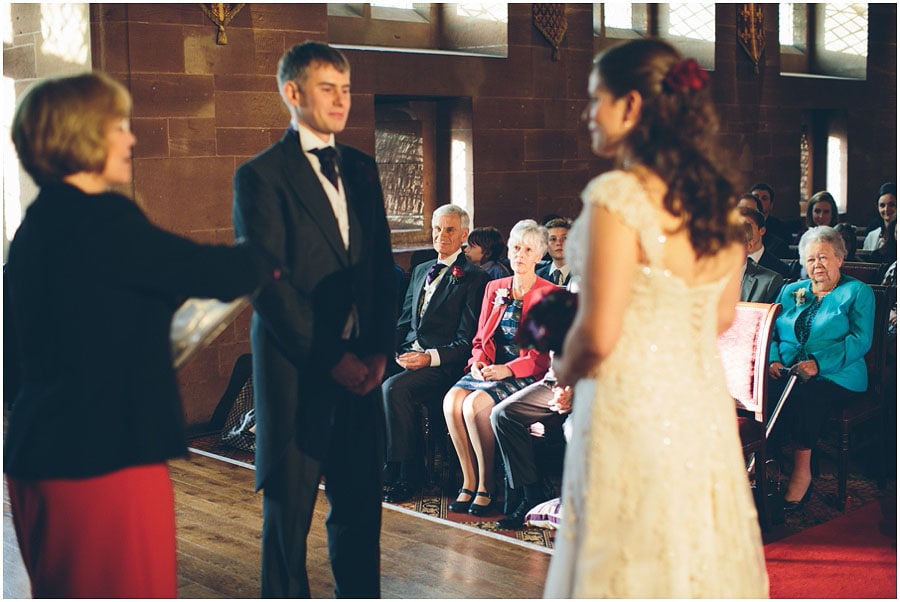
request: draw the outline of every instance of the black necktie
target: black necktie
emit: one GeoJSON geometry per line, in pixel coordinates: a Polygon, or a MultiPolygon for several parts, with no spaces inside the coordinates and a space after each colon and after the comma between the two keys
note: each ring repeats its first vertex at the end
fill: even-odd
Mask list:
{"type": "Polygon", "coordinates": [[[338,175],[336,169],[336,164],[335,160],[337,155],[336,150],[332,147],[328,146],[323,148],[315,149],[311,149],[310,152],[317,156],[319,160],[321,168],[321,172],[333,185],[337,189],[339,188],[338,183],[338,175]]]}
{"type": "Polygon", "coordinates": [[[430,285],[439,275],[446,266],[438,262],[434,263],[427,273],[425,281],[426,285],[430,285]]]}
{"type": "Polygon", "coordinates": [[[557,270],[554,274],[554,280],[555,284],[559,285],[563,285],[563,280],[564,280],[562,271],[561,270],[557,270]]]}

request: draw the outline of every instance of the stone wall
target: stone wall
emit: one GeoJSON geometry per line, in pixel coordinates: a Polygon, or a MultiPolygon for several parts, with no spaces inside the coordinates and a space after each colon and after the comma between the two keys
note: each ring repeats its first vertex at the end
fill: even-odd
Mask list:
{"type": "MultiPolygon", "coordinates": [[[[90,4],[92,64],[127,84],[134,96],[133,127],[138,137],[132,195],[155,223],[200,241],[231,242],[232,176],[236,166],[280,137],[289,121],[273,76],[283,50],[307,39],[329,41],[326,4],[248,4],[241,10],[227,28],[228,45],[216,45],[216,29],[196,4],[90,4]]],[[[609,166],[592,155],[581,115],[587,100],[587,75],[595,49],[591,4],[567,4],[568,31],[562,45],[561,61],[551,61],[551,49],[531,22],[531,5],[510,3],[507,59],[347,49],[352,66],[353,109],[342,141],[374,153],[374,96],[471,97],[474,201],[478,225],[494,225],[506,232],[519,219],[554,213],[575,215],[580,208],[579,194],[590,178],[609,166]]],[[[759,180],[771,183],[777,191],[776,213],[785,219],[798,216],[799,126],[804,110],[825,109],[846,112],[849,138],[849,219],[864,224],[873,212],[875,191],[883,180],[896,178],[896,4],[870,4],[869,78],[865,81],[781,76],[777,40],[777,4],[765,4],[768,43],[757,75],[736,41],[736,4],[718,4],[716,11],[717,29],[716,68],[712,75],[713,92],[723,121],[722,136],[746,185],[759,180]]],[[[220,338],[182,371],[181,380],[188,424],[198,425],[208,420],[226,384],[236,356],[249,351],[249,312],[245,312],[220,338]]],[[[815,174],[813,189],[824,188],[824,174],[815,174]]]]}

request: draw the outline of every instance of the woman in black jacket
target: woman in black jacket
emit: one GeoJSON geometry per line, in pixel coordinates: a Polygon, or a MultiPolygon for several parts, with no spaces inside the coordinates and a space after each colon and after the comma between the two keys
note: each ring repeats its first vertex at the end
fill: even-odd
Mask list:
{"type": "Polygon", "coordinates": [[[169,334],[172,315],[185,296],[214,297],[228,300],[251,292],[278,272],[268,259],[252,248],[202,245],[154,227],[133,202],[109,188],[132,182],[131,150],[136,141],[128,126],[131,100],[127,89],[103,74],[92,73],[39,82],[22,97],[13,118],[12,137],[21,163],[41,189],[12,240],[6,268],[7,298],[16,332],[21,384],[9,417],[4,452],[4,466],[18,540],[35,597],[129,598],[177,597],[174,502],[166,460],[186,454],[182,410],[173,367],[169,334]]]}

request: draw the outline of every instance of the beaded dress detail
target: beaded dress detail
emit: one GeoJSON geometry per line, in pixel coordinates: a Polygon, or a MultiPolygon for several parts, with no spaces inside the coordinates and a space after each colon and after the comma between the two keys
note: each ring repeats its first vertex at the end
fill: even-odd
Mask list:
{"type": "MultiPolygon", "coordinates": [[[[639,266],[619,338],[610,354],[593,376],[576,384],[572,415],[573,435],[566,452],[562,499],[562,519],[548,576],[544,597],[690,597],[767,597],[768,583],[757,516],[741,451],[734,402],[728,392],[716,345],[717,304],[729,276],[692,287],[666,269],[663,259],[666,240],[641,182],[631,173],[616,171],[596,177],[583,192],[584,205],[605,206],[637,233],[647,264],[639,266]]],[[[566,250],[575,277],[584,277],[587,224],[582,215],[570,230],[566,250]]]]}

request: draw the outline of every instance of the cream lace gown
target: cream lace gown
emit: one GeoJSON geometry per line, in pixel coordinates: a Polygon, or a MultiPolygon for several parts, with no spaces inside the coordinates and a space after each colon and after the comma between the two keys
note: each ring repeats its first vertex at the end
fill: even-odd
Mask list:
{"type": "MultiPolygon", "coordinates": [[[[757,517],[741,452],[733,401],[728,393],[716,346],[717,303],[727,279],[691,287],[667,271],[662,262],[665,240],[643,188],[633,175],[618,170],[593,179],[583,194],[584,202],[606,206],[637,232],[649,264],[638,268],[620,339],[594,379],[580,381],[576,387],[572,414],[573,436],[566,453],[562,500],[562,519],[548,575],[545,598],[593,597],[767,597],[768,584],[757,517]]],[[[583,245],[587,225],[582,217],[573,224],[566,247],[576,276],[583,276],[583,245]]]]}

